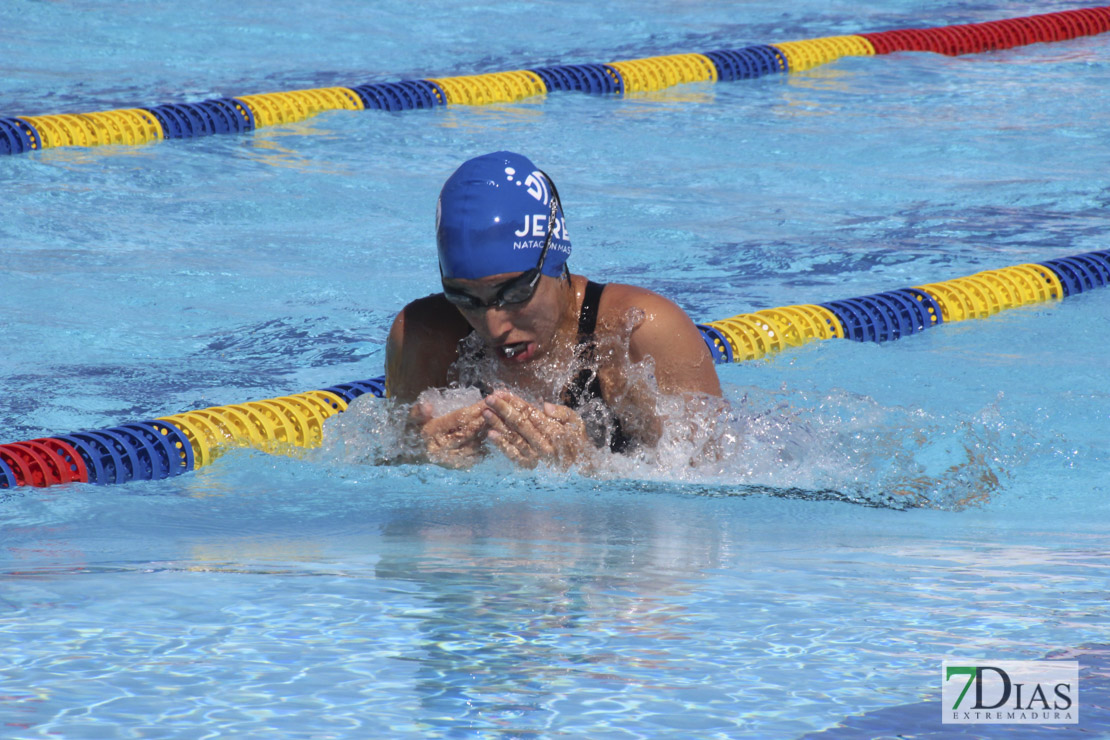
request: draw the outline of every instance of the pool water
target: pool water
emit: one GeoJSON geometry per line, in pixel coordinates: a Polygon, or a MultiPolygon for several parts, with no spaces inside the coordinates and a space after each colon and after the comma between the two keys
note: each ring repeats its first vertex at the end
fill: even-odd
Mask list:
{"type": "MultiPolygon", "coordinates": [[[[1040,737],[1045,727],[964,727],[940,724],[941,661],[1067,657],[1080,661],[1080,723],[1064,731],[1110,737],[1107,482],[1110,465],[1110,291],[1095,291],[878,345],[828,340],[718,371],[744,437],[721,463],[690,469],[680,454],[616,461],[594,475],[518,470],[494,457],[468,472],[378,463],[384,402],[365,397],[327,425],[325,447],[298,459],[239,450],[192,474],[164,481],[9,490],[0,499],[0,736],[13,738],[1040,737]]],[[[571,268],[598,280],[636,283],[670,296],[699,322],[773,306],[830,301],[1106,248],[1110,183],[1110,36],[956,58],[910,53],[844,60],[800,74],[610,98],[564,93],[507,105],[406,112],[335,112],[246,135],[163,142],[136,148],[59,149],[0,159],[5,198],[0,221],[0,425],[4,443],[290,393],[381,375],[389,322],[407,301],[437,290],[433,207],[441,183],[464,158],[501,148],[526,152],[559,183],[574,247],[571,268]]],[[[0,82],[0,116],[79,112],[272,91],[643,57],[858,32],[991,20],[1076,7],[1066,2],[815,3],[643,2],[472,5],[339,2],[103,4],[84,2],[0,5],[0,44],[10,62],[0,82]]]]}

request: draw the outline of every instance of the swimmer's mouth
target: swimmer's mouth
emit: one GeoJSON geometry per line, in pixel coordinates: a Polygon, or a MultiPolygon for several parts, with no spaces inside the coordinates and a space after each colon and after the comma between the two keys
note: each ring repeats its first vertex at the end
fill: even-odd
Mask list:
{"type": "Polygon", "coordinates": [[[511,362],[524,362],[531,358],[535,352],[535,343],[525,341],[498,346],[499,355],[504,359],[511,362]]]}

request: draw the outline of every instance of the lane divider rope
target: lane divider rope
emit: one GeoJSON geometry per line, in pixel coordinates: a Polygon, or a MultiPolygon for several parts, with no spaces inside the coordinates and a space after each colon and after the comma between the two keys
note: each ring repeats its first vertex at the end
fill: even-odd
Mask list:
{"type": "MultiPolygon", "coordinates": [[[[325,420],[345,410],[354,399],[366,394],[381,398],[387,396],[384,376],[271,399],[202,409],[98,430],[90,430],[0,445],[0,489],[22,486],[45,486],[75,482],[104,484],[163,479],[208,465],[230,449],[246,447],[276,454],[296,454],[298,450],[321,446],[325,420]]],[[[1110,284],[1110,252],[1106,250],[976,273],[965,277],[835,301],[764,309],[697,325],[716,363],[748,361],[816,340],[839,338],[862,342],[886,342],[908,336],[942,324],[987,317],[1006,309],[1057,300],[1110,284]]]]}
{"type": "Polygon", "coordinates": [[[377,110],[396,111],[433,108],[448,105],[481,105],[510,103],[556,91],[622,95],[659,90],[691,82],[731,81],[804,71],[849,56],[883,55],[906,50],[955,55],[989,52],[1042,42],[1056,42],[1110,31],[1110,5],[988,22],[828,37],[697,53],[665,55],[599,64],[574,64],[503,72],[257,94],[184,103],[90,113],[0,117],[0,154],[17,154],[64,146],[138,145],[162,139],[191,138],[216,134],[242,133],[269,126],[294,123],[331,110],[377,110]]]}

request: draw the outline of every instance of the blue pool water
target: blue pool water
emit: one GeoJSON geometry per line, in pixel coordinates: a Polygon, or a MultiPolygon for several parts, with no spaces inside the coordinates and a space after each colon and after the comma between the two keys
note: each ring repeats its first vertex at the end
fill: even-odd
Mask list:
{"type": "MultiPolygon", "coordinates": [[[[680,454],[613,463],[594,476],[516,471],[494,459],[469,472],[372,463],[382,443],[382,402],[366,398],[328,424],[326,447],[300,460],[240,450],[182,478],[109,487],[79,485],[8,492],[0,502],[0,738],[497,738],[1041,737],[1043,727],[980,728],[978,735],[940,724],[940,661],[1078,656],[1083,736],[1110,736],[1107,476],[1110,471],[1110,290],[939,328],[892,343],[817,342],[766,360],[719,368],[746,439],[720,465],[688,469],[680,454]]],[[[573,268],[596,279],[637,283],[670,296],[701,322],[768,307],[833,300],[1106,248],[1110,183],[1110,36],[956,59],[923,53],[847,59],[802,74],[612,98],[559,93],[513,105],[399,113],[339,112],[246,135],[0,158],[0,431],[3,443],[300,391],[381,374],[388,324],[404,302],[436,290],[432,216],[439,185],[464,158],[501,147],[526,152],[560,184],[574,245],[573,268]]],[[[287,89],[613,60],[886,29],[981,21],[1073,8],[1073,3],[951,2],[642,2],[475,5],[385,2],[95,3],[0,4],[0,116],[90,111],[287,89]]]]}

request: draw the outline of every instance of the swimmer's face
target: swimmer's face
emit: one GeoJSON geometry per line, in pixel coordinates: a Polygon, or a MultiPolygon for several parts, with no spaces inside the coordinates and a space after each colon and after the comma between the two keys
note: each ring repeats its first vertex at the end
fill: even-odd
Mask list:
{"type": "MultiPolygon", "coordinates": [[[[530,299],[521,303],[475,307],[455,304],[459,311],[487,346],[493,349],[500,360],[510,364],[523,364],[542,356],[551,348],[563,314],[563,288],[566,280],[541,275],[535,291],[530,299]]],[[[449,290],[463,292],[474,297],[480,305],[495,303],[498,295],[507,284],[522,273],[507,273],[471,280],[453,278],[443,280],[444,287],[449,290]]]]}

